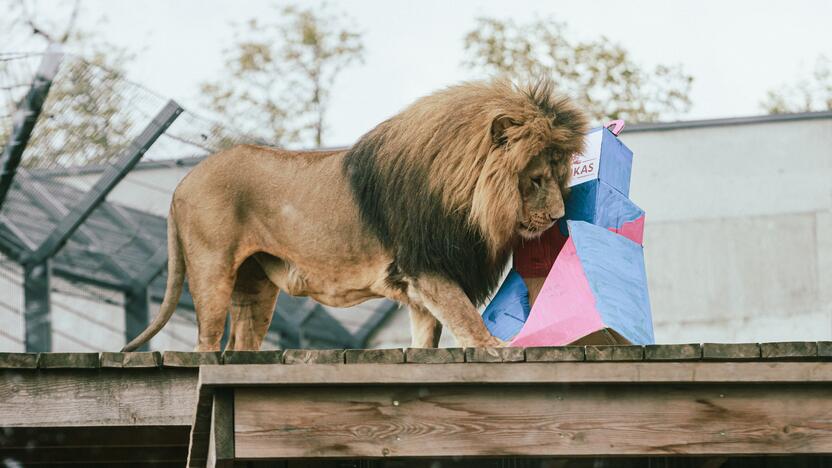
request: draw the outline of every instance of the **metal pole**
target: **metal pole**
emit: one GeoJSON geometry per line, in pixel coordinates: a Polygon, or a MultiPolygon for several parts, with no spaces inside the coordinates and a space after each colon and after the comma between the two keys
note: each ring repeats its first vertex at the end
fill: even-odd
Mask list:
{"type": "Polygon", "coordinates": [[[51,350],[50,283],[51,272],[49,259],[40,263],[24,265],[24,304],[25,332],[25,352],[47,352],[51,350]]]}
{"type": "Polygon", "coordinates": [[[53,80],[57,73],[63,57],[58,44],[51,44],[41,62],[31,86],[13,116],[13,127],[12,132],[0,158],[0,209],[4,202],[22,158],[23,153],[33,132],[37,119],[40,114],[53,80]]]}
{"type": "Polygon", "coordinates": [[[171,100],[165,106],[136,139],[133,140],[124,153],[102,176],[81,201],[62,219],[51,233],[27,259],[27,262],[37,263],[54,255],[100,203],[104,201],[106,197],[110,192],[138,162],[145,153],[156,140],[173,122],[180,115],[183,110],[177,103],[171,100]]]}

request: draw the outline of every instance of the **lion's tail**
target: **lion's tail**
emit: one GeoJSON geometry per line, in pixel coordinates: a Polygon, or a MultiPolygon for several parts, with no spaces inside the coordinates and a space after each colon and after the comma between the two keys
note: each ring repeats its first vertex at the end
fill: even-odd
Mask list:
{"type": "Polygon", "coordinates": [[[168,224],[168,274],[165,295],[159,311],[149,326],[139,335],[122,348],[122,352],[133,351],[145,343],[158,333],[169,320],[177,308],[182,291],[185,277],[185,261],[178,235],[175,218],[171,208],[168,224]]]}

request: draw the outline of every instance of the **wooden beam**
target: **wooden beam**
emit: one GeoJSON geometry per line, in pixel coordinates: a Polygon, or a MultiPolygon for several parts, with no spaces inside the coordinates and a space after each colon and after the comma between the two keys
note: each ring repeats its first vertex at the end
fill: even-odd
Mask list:
{"type": "MultiPolygon", "coordinates": [[[[202,366],[200,376],[202,384],[209,386],[233,386],[363,385],[392,384],[415,385],[442,384],[475,384],[625,383],[832,383],[832,362],[728,362],[688,361],[684,362],[601,362],[501,363],[431,364],[320,364],[312,366],[264,365],[202,366]]],[[[285,350],[284,356],[285,363],[293,355],[295,350],[285,350]]]]}
{"type": "Polygon", "coordinates": [[[154,142],[170,125],[183,110],[175,101],[169,101],[160,112],[130,144],[114,164],[105,172],[82,200],[65,216],[31,256],[30,261],[38,261],[51,256],[60,249],[72,234],[136,164],[154,142]]]}
{"type": "Polygon", "coordinates": [[[206,465],[210,468],[233,468],[235,455],[234,424],[234,404],[233,389],[218,389],[214,392],[208,459],[206,465]]]}
{"type": "Polygon", "coordinates": [[[197,369],[142,368],[128,369],[106,369],[93,369],[0,370],[0,427],[70,427],[93,426],[189,426],[193,423],[193,415],[197,397],[197,369]]]}
{"type": "Polygon", "coordinates": [[[243,459],[386,457],[584,456],[805,454],[832,452],[832,403],[829,386],[807,385],[631,385],[585,385],[357,386],[286,388],[235,388],[235,454],[243,459]]]}

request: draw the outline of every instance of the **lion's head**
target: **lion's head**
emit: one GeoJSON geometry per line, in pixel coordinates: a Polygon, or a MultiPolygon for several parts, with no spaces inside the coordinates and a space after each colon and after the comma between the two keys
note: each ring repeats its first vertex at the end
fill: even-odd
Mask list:
{"type": "Polygon", "coordinates": [[[362,137],[346,156],[344,166],[364,221],[396,258],[391,270],[414,276],[423,273],[440,274],[458,282],[475,304],[484,300],[496,285],[513,243],[519,236],[530,238],[539,235],[563,214],[572,154],[582,151],[587,118],[569,99],[554,95],[551,81],[543,80],[534,85],[521,88],[504,81],[460,84],[422,98],[362,137]]]}

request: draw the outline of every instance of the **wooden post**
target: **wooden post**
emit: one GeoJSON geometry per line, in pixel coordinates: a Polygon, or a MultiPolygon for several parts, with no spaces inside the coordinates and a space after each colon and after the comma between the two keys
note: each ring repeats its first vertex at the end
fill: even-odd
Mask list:
{"type": "Polygon", "coordinates": [[[210,468],[233,468],[235,455],[234,424],[234,390],[229,388],[215,389],[211,419],[212,419],[210,432],[208,460],[206,465],[210,468]]]}
{"type": "Polygon", "coordinates": [[[50,289],[51,263],[48,259],[37,263],[28,263],[23,265],[25,337],[25,351],[30,352],[45,352],[51,350],[51,332],[50,289]]]}

